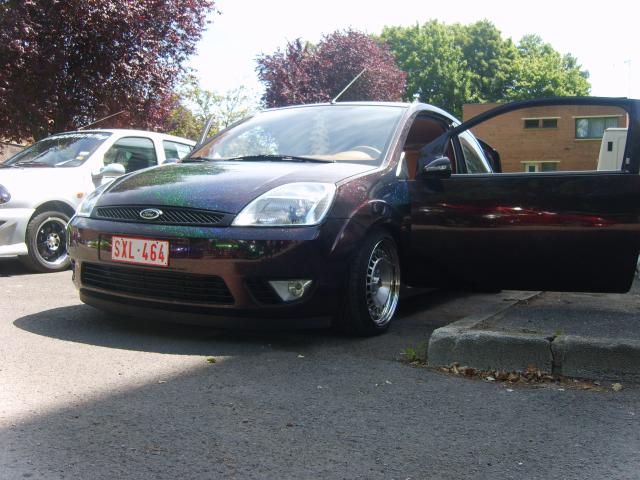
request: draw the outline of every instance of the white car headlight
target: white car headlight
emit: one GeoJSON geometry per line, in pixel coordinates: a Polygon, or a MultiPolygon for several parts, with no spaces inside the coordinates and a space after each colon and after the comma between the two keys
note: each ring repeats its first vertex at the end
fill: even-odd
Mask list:
{"type": "Polygon", "coordinates": [[[81,217],[90,217],[92,211],[95,205],[103,192],[112,183],[107,183],[109,184],[104,184],[95,189],[94,191],[87,195],[77,208],[75,215],[81,217]]]}
{"type": "Polygon", "coordinates": [[[255,199],[244,208],[237,216],[233,222],[233,226],[304,226],[317,225],[323,220],[331,205],[334,197],[336,188],[332,183],[300,182],[287,184],[274,188],[255,199]]]}

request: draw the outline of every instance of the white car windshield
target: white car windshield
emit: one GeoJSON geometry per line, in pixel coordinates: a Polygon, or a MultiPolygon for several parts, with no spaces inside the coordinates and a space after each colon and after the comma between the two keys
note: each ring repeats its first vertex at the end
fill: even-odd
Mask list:
{"type": "Polygon", "coordinates": [[[108,132],[74,132],[51,136],[37,142],[4,162],[2,166],[47,167],[75,167],[81,165],[95,150],[101,144],[112,134],[108,132]]]}
{"type": "Polygon", "coordinates": [[[383,159],[399,120],[406,109],[402,106],[386,105],[345,105],[335,104],[287,108],[262,112],[216,136],[191,155],[190,160],[232,160],[269,161],[273,160],[324,161],[338,161],[379,165],[383,159]]]}

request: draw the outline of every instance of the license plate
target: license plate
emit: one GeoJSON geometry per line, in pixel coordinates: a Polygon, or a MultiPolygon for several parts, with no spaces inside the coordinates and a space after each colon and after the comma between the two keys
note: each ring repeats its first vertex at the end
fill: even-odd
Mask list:
{"type": "Polygon", "coordinates": [[[126,237],[112,236],[111,259],[115,261],[136,264],[160,266],[167,267],[169,259],[169,242],[167,241],[126,237]]]}

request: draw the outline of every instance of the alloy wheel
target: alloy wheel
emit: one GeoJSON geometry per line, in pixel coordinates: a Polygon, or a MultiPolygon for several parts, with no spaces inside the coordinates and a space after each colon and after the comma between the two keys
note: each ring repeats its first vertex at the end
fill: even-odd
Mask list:
{"type": "Polygon", "coordinates": [[[35,252],[39,258],[40,262],[49,267],[55,268],[65,262],[67,258],[66,243],[66,223],[63,218],[53,217],[48,217],[38,226],[35,238],[35,252]]]}
{"type": "Polygon", "coordinates": [[[370,318],[379,326],[385,326],[392,318],[398,305],[400,286],[400,276],[399,259],[396,251],[392,244],[382,239],[373,248],[368,261],[366,276],[366,300],[370,318]]]}

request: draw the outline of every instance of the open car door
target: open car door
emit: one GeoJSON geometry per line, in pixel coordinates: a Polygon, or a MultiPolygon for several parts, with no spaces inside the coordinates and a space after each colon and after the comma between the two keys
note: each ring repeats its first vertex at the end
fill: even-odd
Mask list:
{"type": "MultiPolygon", "coordinates": [[[[567,97],[505,104],[477,116],[450,130],[422,149],[416,179],[408,182],[412,201],[410,237],[412,260],[407,277],[410,283],[428,286],[478,287],[490,289],[511,289],[601,292],[627,292],[631,285],[640,248],[640,100],[589,97],[567,97]],[[460,134],[502,115],[511,114],[524,136],[535,123],[527,113],[563,106],[567,113],[555,119],[540,119],[537,145],[547,157],[544,162],[522,162],[525,171],[509,173],[452,173],[447,167],[446,146],[451,139],[457,146],[458,165],[465,164],[459,159],[466,154],[456,140],[460,134]],[[599,132],[595,121],[582,121],[579,113],[589,106],[599,109],[619,109],[619,121],[629,126],[622,168],[618,171],[596,171],[597,154],[583,153],[586,164],[593,163],[593,171],[546,171],[556,165],[571,165],[588,147],[589,140],[599,148],[597,139],[581,139],[584,133],[599,132]],[[555,125],[557,136],[563,128],[573,135],[569,147],[558,149],[552,141],[545,141],[544,125],[555,125]],[[538,164],[546,168],[536,170],[538,164]]],[[[511,161],[505,152],[500,151],[503,170],[511,161]]],[[[515,138],[512,150],[516,153],[519,140],[515,138]]],[[[484,139],[499,150],[500,146],[490,139],[484,139]]]]}

